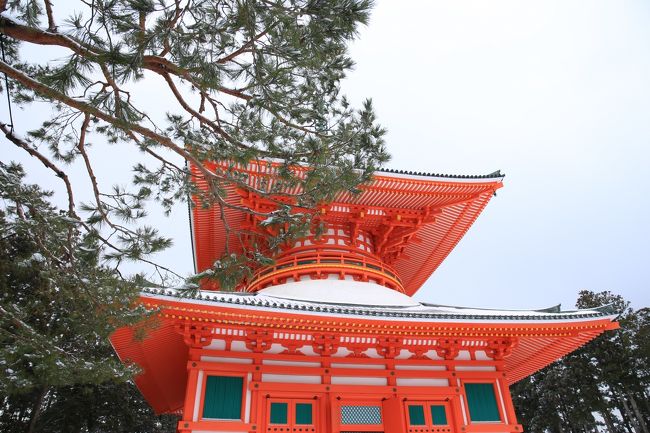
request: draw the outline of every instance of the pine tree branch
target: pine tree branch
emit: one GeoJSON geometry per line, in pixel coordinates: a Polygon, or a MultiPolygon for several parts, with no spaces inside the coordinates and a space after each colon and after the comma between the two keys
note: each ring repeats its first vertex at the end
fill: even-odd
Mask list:
{"type": "Polygon", "coordinates": [[[21,148],[37,159],[46,167],[54,172],[57,177],[61,178],[65,185],[68,199],[68,215],[73,218],[78,219],[79,218],[75,211],[75,205],[73,192],[70,180],[67,174],[45,156],[25,141],[14,134],[9,126],[3,123],[0,123],[0,129],[4,133],[6,138],[17,146],[21,148]]]}
{"type": "MultiPolygon", "coordinates": [[[[6,17],[0,17],[0,31],[19,40],[42,45],[56,45],[68,48],[80,55],[98,63],[107,81],[114,90],[116,114],[119,119],[121,111],[119,93],[121,91],[112,78],[105,63],[98,60],[102,55],[108,55],[104,51],[82,44],[71,38],[61,34],[48,32],[20,24],[6,17]]],[[[183,78],[187,80],[203,93],[202,87],[187,70],[179,67],[169,60],[159,56],[147,55],[143,57],[143,68],[161,75],[170,84],[169,73],[183,78]]],[[[232,138],[223,128],[201,115],[179,99],[178,91],[172,83],[170,88],[185,110],[206,124],[232,144],[246,150],[254,150],[263,156],[272,158],[280,156],[275,153],[253,148],[232,138]]],[[[277,110],[269,107],[263,107],[285,125],[322,138],[324,136],[318,132],[292,122],[283,117],[277,110]]],[[[215,90],[248,101],[254,97],[239,90],[221,86],[215,90]]],[[[268,30],[259,34],[244,46],[249,47],[257,40],[266,34],[268,30]]],[[[241,49],[222,59],[223,62],[234,59],[241,49]]],[[[308,156],[308,153],[296,154],[296,157],[308,156]]]]}
{"type": "Polygon", "coordinates": [[[55,23],[53,14],[52,5],[50,0],[44,0],[48,22],[48,31],[52,32],[56,32],[57,31],[57,27],[55,23]]]}
{"type": "Polygon", "coordinates": [[[168,137],[159,134],[139,124],[129,122],[125,120],[119,119],[96,108],[86,103],[72,98],[64,94],[33,79],[22,72],[12,67],[3,61],[0,61],[0,72],[6,73],[10,77],[43,97],[61,102],[84,113],[87,113],[100,119],[126,132],[133,131],[143,136],[151,139],[168,148],[182,157],[195,165],[207,179],[220,178],[216,174],[210,171],[199,161],[185,149],[177,144],[168,137]]]}
{"type": "MultiPolygon", "coordinates": [[[[128,132],[132,129],[146,136],[177,152],[182,156],[187,155],[187,159],[194,164],[199,171],[205,176],[212,192],[209,196],[224,206],[266,217],[269,213],[254,212],[242,206],[238,206],[227,202],[222,198],[209,179],[219,179],[237,184],[235,180],[223,178],[210,171],[202,164],[182,148],[180,148],[168,138],[157,134],[141,126],[125,122],[106,114],[92,106],[75,100],[28,77],[0,60],[0,72],[4,72],[22,84],[30,88],[43,96],[58,100],[86,114],[86,116],[93,115],[128,132]],[[147,134],[142,133],[144,130],[147,134]]],[[[66,184],[66,188],[70,187],[69,204],[72,208],[74,219],[81,220],[74,211],[74,203],[71,186],[67,175],[43,155],[28,145],[24,147],[22,142],[14,136],[6,125],[0,123],[0,128],[10,140],[36,157],[47,167],[53,170],[66,184]]],[[[176,276],[182,277],[170,269],[143,258],[138,258],[143,262],[164,270],[176,276]]],[[[106,238],[101,236],[97,233],[98,238],[105,244],[117,252],[124,253],[122,249],[112,243],[106,238]]],[[[81,221],[81,225],[89,232],[93,230],[81,221]]],[[[240,186],[250,189],[252,188],[240,181],[240,186]]]]}
{"type": "Polygon", "coordinates": [[[232,60],[238,56],[242,54],[251,48],[255,43],[257,41],[266,35],[272,29],[277,25],[277,21],[276,23],[272,24],[269,28],[258,34],[239,48],[239,49],[228,55],[222,58],[217,60],[216,63],[221,64],[227,63],[227,62],[232,60]]]}
{"type": "Polygon", "coordinates": [[[112,222],[106,213],[105,209],[100,197],[100,193],[96,177],[89,157],[85,149],[85,139],[90,120],[90,115],[85,112],[83,123],[80,129],[80,137],[77,146],[78,150],[82,157],[90,180],[97,207],[97,210],[100,214],[103,220],[113,229],[119,229],[112,222]]]}
{"type": "Polygon", "coordinates": [[[80,55],[87,57],[90,55],[96,56],[103,53],[94,51],[91,47],[80,42],[68,36],[63,34],[46,31],[21,24],[5,16],[0,16],[0,32],[15,39],[40,45],[52,45],[65,47],[80,55]]]}

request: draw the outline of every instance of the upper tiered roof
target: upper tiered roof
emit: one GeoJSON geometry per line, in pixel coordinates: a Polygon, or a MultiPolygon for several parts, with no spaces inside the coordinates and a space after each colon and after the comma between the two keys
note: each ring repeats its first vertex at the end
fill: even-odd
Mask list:
{"type": "MultiPolygon", "coordinates": [[[[348,192],[340,192],[332,202],[316,210],[323,219],[336,224],[348,224],[353,231],[362,230],[372,234],[376,248],[375,254],[384,263],[390,265],[406,294],[413,295],[441,263],[465,234],[494,194],[502,185],[503,176],[499,171],[481,176],[459,176],[417,173],[386,170],[376,172],[371,182],[361,186],[361,193],[354,195],[348,192]]],[[[227,244],[226,239],[228,232],[222,220],[222,208],[205,209],[197,205],[192,212],[192,225],[196,266],[199,272],[211,267],[214,261],[224,253],[226,244],[239,253],[243,248],[238,237],[231,231],[227,244]]],[[[245,182],[253,188],[259,188],[272,182],[274,170],[272,164],[252,162],[236,169],[247,175],[245,182]]],[[[247,213],[240,208],[224,207],[223,214],[230,228],[239,228],[247,224],[247,213]]],[[[256,198],[244,197],[233,186],[228,186],[226,202],[233,206],[247,206],[256,198]]],[[[220,166],[216,164],[207,164],[209,170],[220,170],[220,166]]],[[[255,206],[264,206],[263,200],[257,200],[255,206]]],[[[199,183],[199,188],[207,188],[206,183],[199,183]]],[[[264,211],[271,211],[273,207],[267,207],[264,211]]]]}

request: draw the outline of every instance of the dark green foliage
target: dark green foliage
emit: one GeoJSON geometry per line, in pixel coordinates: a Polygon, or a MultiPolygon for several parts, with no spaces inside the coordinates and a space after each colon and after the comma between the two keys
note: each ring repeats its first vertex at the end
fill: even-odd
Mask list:
{"type": "MultiPolygon", "coordinates": [[[[132,382],[106,382],[99,385],[81,385],[49,388],[42,396],[41,403],[42,409],[33,426],[33,432],[92,433],[175,433],[179,417],[175,415],[155,415],[132,382]]],[[[0,429],[5,433],[24,433],[28,428],[34,408],[41,397],[41,389],[29,393],[6,396],[2,396],[2,409],[0,413],[0,429]]]]}
{"type": "Polygon", "coordinates": [[[603,334],[583,347],[512,387],[512,395],[519,418],[526,431],[533,433],[579,433],[598,430],[610,433],[647,433],[650,425],[650,365],[648,361],[648,336],[650,332],[649,310],[645,308],[637,311],[632,310],[622,297],[608,292],[595,293],[581,290],[576,306],[580,308],[593,308],[608,304],[621,313],[619,320],[621,329],[603,334]]]}
{"type": "Polygon", "coordinates": [[[23,184],[24,174],[20,166],[0,163],[0,371],[0,432],[20,431],[107,432],[164,431],[155,426],[159,421],[146,405],[129,380],[135,370],[122,364],[113,352],[107,337],[118,327],[133,324],[143,319],[143,310],[133,307],[138,291],[137,279],[125,280],[113,269],[98,264],[98,242],[91,234],[79,232],[79,223],[50,205],[48,193],[35,186],[23,184]]]}

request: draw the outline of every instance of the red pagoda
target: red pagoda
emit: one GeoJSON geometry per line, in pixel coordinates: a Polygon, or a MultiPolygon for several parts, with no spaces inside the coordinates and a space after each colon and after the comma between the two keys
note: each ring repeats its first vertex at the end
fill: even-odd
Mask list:
{"type": "MultiPolygon", "coordinates": [[[[464,235],[503,182],[499,172],[483,176],[453,176],[385,171],[376,173],[360,194],[341,193],[331,202],[314,209],[318,222],[326,227],[323,234],[308,236],[282,249],[271,266],[259,269],[237,292],[222,292],[209,285],[191,298],[177,290],[144,289],[140,302],[160,311],[160,325],[143,339],[135,339],[133,329],[119,329],[111,339],[122,361],[139,365],[143,371],[134,381],[157,413],[181,413],[178,432],[288,432],[493,433],[520,432],[508,387],[606,331],[618,327],[611,312],[601,309],[560,312],[559,307],[530,311],[507,311],[445,306],[414,301],[412,297],[464,235]]],[[[199,272],[210,268],[227,246],[244,251],[248,246],[246,237],[236,236],[224,226],[220,209],[204,209],[196,205],[191,214],[195,261],[199,272]]],[[[234,206],[223,208],[229,226],[259,235],[273,235],[261,218],[244,211],[248,209],[269,213],[277,203],[232,187],[226,200],[234,206]]],[[[250,185],[269,185],[274,165],[253,163],[240,168],[250,185]]]]}

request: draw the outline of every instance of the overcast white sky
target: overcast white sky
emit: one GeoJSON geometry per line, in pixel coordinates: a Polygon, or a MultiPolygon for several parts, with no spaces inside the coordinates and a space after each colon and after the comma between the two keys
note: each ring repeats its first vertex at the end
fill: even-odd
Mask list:
{"type": "Polygon", "coordinates": [[[358,65],[343,87],[355,102],[372,95],[380,120],[390,130],[387,139],[393,168],[459,174],[485,174],[500,168],[506,175],[504,186],[453,252],[419,292],[417,298],[442,303],[492,307],[541,307],[560,302],[571,308],[579,289],[611,290],[631,299],[636,307],[650,305],[650,228],[648,196],[650,181],[650,1],[552,1],[379,1],[370,21],[350,50],[358,65]]]}
{"type": "MultiPolygon", "coordinates": [[[[650,4],[647,0],[477,1],[398,1],[378,0],[368,28],[364,28],[350,50],[358,66],[344,83],[344,90],[358,105],[365,97],[372,97],[381,122],[389,131],[387,142],[393,157],[390,168],[453,174],[486,174],[500,168],[506,175],[505,184],[458,246],[415,297],[435,303],[490,307],[528,308],[549,306],[560,302],[569,309],[580,289],[609,290],[622,294],[638,308],[650,305],[650,238],[648,194],[650,185],[650,4]]],[[[175,239],[175,245],[161,260],[186,274],[193,269],[186,207],[181,206],[170,218],[156,217],[151,221],[175,239]]],[[[125,150],[96,147],[91,149],[101,172],[111,182],[120,180],[115,168],[124,165],[125,150]]],[[[60,192],[59,182],[2,139],[3,158],[24,161],[33,178],[60,192]]],[[[152,108],[159,106],[161,83],[155,79],[142,81],[138,90],[152,108]]],[[[36,117],[37,108],[16,113],[18,130],[22,133],[36,117]]],[[[6,118],[6,106],[2,105],[0,116],[6,118]]],[[[84,173],[71,170],[74,177],[84,173]]]]}

